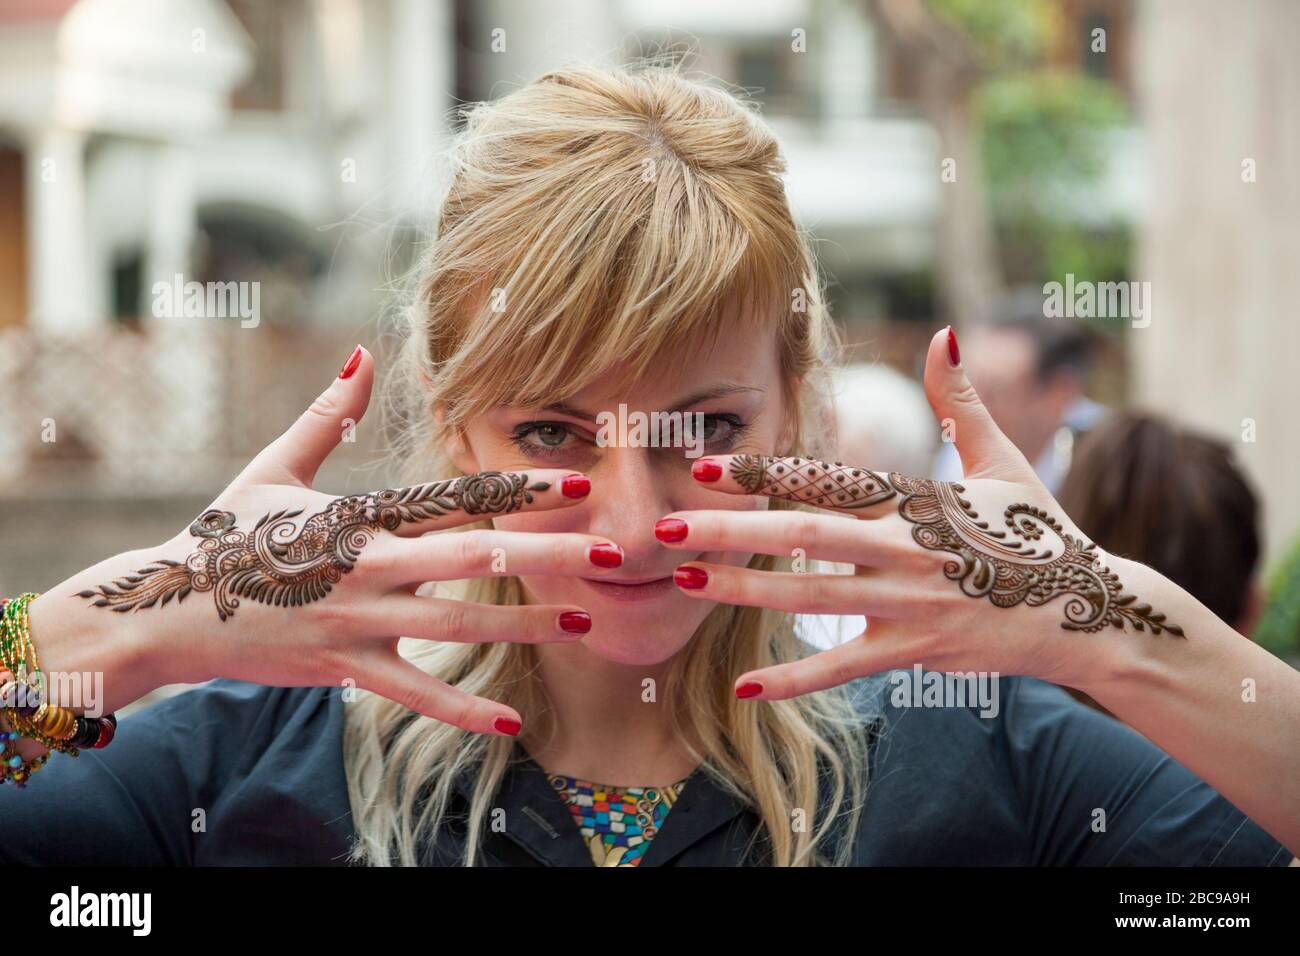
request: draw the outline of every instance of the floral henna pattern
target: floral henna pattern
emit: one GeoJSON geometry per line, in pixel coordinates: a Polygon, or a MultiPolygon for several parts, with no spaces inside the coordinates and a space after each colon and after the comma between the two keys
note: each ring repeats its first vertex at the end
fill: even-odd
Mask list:
{"type": "Polygon", "coordinates": [[[900,495],[899,514],[913,525],[912,537],[923,548],[948,552],[957,558],[944,564],[944,573],[970,597],[988,597],[997,607],[1040,606],[1065,595],[1063,629],[1095,633],[1109,624],[1123,630],[1128,623],[1136,630],[1185,637],[1182,629],[1123,589],[1117,576],[1103,564],[1095,546],[1065,532],[1062,525],[1042,510],[1024,503],[1010,505],[1003,513],[1006,530],[995,530],[973,510],[960,483],[932,481],[893,473],[887,475],[812,459],[743,455],[732,457],[731,476],[747,491],[824,507],[855,509],[870,506],[900,495]]]}
{"type": "Polygon", "coordinates": [[[548,490],[548,482],[528,482],[527,475],[484,471],[474,475],[403,488],[337,498],[297,527],[294,521],[303,511],[281,511],[263,516],[249,532],[238,530],[234,513],[211,508],[190,524],[190,534],[200,539],[198,547],[184,563],[160,558],[136,573],[78,594],[83,598],[94,598],[93,606],[125,612],[182,601],[191,591],[213,591],[218,614],[224,622],[245,598],[272,606],[298,606],[322,599],[354,565],[362,548],[382,529],[392,531],[398,526],[461,511],[469,515],[507,513],[533,501],[532,493],[548,490]]]}

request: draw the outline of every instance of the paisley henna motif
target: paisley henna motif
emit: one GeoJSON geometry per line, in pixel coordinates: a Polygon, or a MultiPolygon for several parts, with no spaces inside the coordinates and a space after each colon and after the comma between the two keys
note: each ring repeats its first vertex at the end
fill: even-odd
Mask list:
{"type": "Polygon", "coordinates": [[[944,573],[970,597],[987,597],[1000,608],[1024,604],[1037,607],[1065,595],[1063,629],[1095,633],[1108,625],[1123,629],[1127,622],[1136,630],[1184,637],[1182,629],[1123,589],[1117,576],[1103,564],[1094,545],[1065,532],[1062,525],[1042,510],[1024,503],[1010,505],[1003,513],[1005,530],[992,528],[963,497],[964,485],[871,471],[813,459],[739,455],[731,459],[731,475],[746,491],[823,507],[849,509],[868,507],[900,495],[899,514],[913,525],[912,538],[923,548],[951,553],[956,558],[944,564],[944,573]]]}
{"type": "Polygon", "coordinates": [[[93,601],[93,606],[125,612],[181,601],[193,591],[213,591],[218,614],[224,622],[245,598],[272,606],[299,606],[322,599],[354,565],[362,548],[382,529],[391,531],[401,525],[462,511],[469,515],[512,512],[533,500],[532,493],[548,490],[546,481],[529,484],[526,474],[484,472],[473,475],[403,488],[337,498],[297,527],[295,520],[302,510],[283,510],[263,516],[249,532],[240,531],[233,512],[212,509],[199,516],[188,529],[200,544],[184,563],[161,558],[133,574],[78,594],[93,601]]]}

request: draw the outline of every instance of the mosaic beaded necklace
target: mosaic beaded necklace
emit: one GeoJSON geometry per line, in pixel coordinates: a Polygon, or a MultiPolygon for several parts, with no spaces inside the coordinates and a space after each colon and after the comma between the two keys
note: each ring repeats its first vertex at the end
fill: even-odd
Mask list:
{"type": "Polygon", "coordinates": [[[678,799],[686,781],[660,787],[621,787],[599,784],[560,774],[547,774],[550,783],[566,803],[596,866],[638,866],[669,811],[678,799]]]}

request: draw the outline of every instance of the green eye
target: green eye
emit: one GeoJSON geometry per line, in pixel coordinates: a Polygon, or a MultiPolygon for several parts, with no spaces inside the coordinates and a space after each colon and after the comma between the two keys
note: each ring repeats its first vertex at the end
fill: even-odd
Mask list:
{"type": "Polygon", "coordinates": [[[541,443],[553,447],[561,445],[568,434],[568,430],[564,426],[555,424],[543,424],[535,427],[535,432],[541,443]]]}

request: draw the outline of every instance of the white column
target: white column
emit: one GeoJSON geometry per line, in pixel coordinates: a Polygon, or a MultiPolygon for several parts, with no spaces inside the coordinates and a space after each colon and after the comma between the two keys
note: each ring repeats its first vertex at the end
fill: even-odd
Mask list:
{"type": "Polygon", "coordinates": [[[452,4],[447,0],[394,0],[392,8],[392,54],[390,81],[392,112],[390,116],[390,133],[394,147],[392,172],[409,209],[430,198],[431,176],[435,151],[443,144],[442,114],[452,105],[451,93],[454,83],[452,4]]]}
{"type": "Polygon", "coordinates": [[[28,241],[30,319],[32,327],[53,331],[74,331],[93,327],[104,319],[93,308],[89,291],[85,201],[84,134],[61,129],[49,128],[38,131],[29,141],[26,156],[25,186],[28,241]]]}
{"type": "Polygon", "coordinates": [[[171,283],[178,272],[189,281],[190,256],[196,228],[195,192],[191,157],[184,147],[167,144],[159,147],[154,157],[150,172],[149,195],[149,215],[143,283],[146,294],[146,311],[152,298],[148,292],[155,282],[171,283]]]}
{"type": "Polygon", "coordinates": [[[814,43],[826,43],[826,55],[818,57],[822,64],[821,88],[824,96],[824,119],[829,123],[859,123],[870,115],[874,94],[875,40],[861,4],[835,0],[829,0],[823,9],[822,25],[824,36],[809,36],[810,56],[816,56],[814,43]]]}
{"type": "MultiPolygon", "coordinates": [[[[162,283],[170,289],[178,274],[182,283],[197,281],[191,258],[198,214],[191,152],[184,145],[166,144],[157,147],[150,170],[147,243],[143,273],[143,309],[150,338],[150,374],[162,394],[183,395],[185,400],[173,403],[154,423],[159,447],[166,464],[150,463],[149,478],[158,485],[160,472],[168,475],[179,486],[205,477],[203,470],[211,466],[210,450],[215,441],[220,389],[220,367],[213,357],[219,354],[217,336],[226,329],[237,335],[256,335],[257,328],[239,329],[239,318],[173,316],[157,318],[151,316],[154,283],[162,283]]],[[[212,281],[243,281],[247,276],[203,276],[212,281]]]]}

